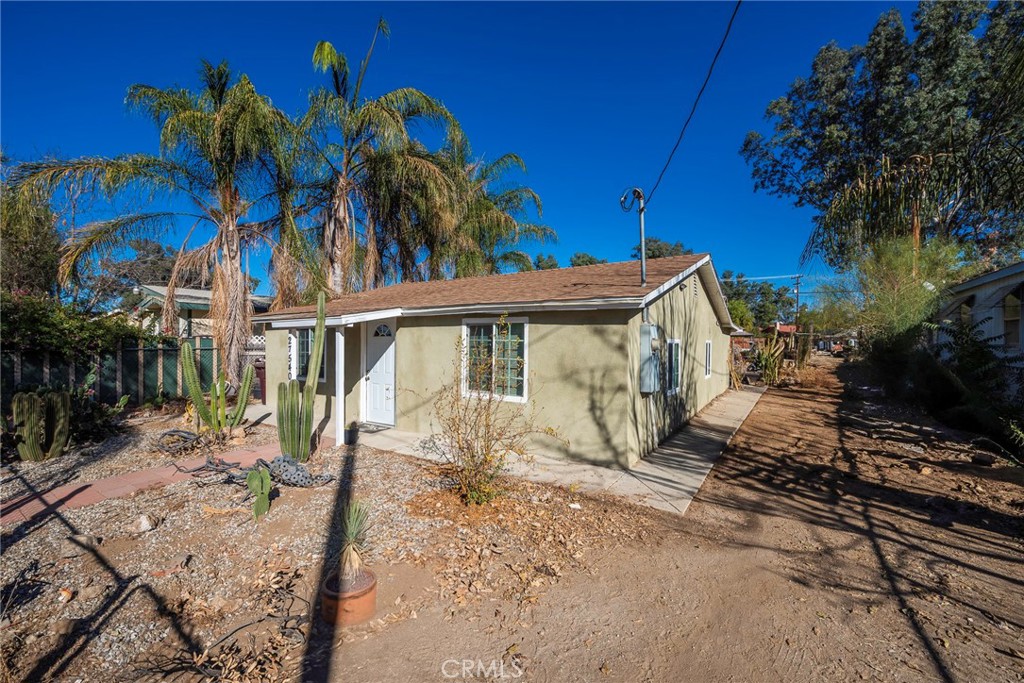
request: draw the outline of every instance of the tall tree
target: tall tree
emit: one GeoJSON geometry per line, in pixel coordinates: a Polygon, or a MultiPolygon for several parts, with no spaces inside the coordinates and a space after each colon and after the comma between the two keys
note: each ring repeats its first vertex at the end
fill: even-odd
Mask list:
{"type": "Polygon", "coordinates": [[[0,286],[6,292],[21,292],[37,295],[52,295],[57,293],[60,239],[56,223],[56,217],[45,198],[37,196],[22,196],[10,191],[5,181],[0,187],[0,244],[2,251],[0,258],[0,286]]]}
{"type": "Polygon", "coordinates": [[[391,277],[412,276],[409,258],[400,263],[400,251],[416,253],[407,240],[409,225],[445,233],[454,230],[454,220],[440,220],[436,214],[453,203],[451,183],[434,159],[410,137],[410,128],[416,123],[425,123],[455,136],[459,133],[457,121],[439,101],[414,88],[403,87],[372,98],[364,97],[364,81],[377,39],[389,35],[388,25],[381,19],[364,58],[354,75],[345,56],[327,41],[318,42],[313,53],[313,66],[329,76],[328,86],[314,92],[303,126],[312,132],[313,173],[309,203],[317,209],[326,285],[336,294],[379,286],[387,281],[390,263],[391,277]],[[416,207],[433,213],[432,217],[414,213],[416,207]]]}
{"type": "MultiPolygon", "coordinates": [[[[184,273],[212,268],[212,301],[213,333],[229,380],[236,383],[241,376],[242,353],[250,335],[252,307],[243,266],[243,250],[256,242],[275,243],[263,214],[272,212],[276,194],[267,187],[267,166],[273,164],[272,152],[285,120],[244,74],[234,81],[226,63],[215,66],[203,60],[198,91],[137,84],[128,88],[128,105],[150,116],[160,130],[160,155],[132,154],[113,158],[87,157],[69,161],[56,159],[21,164],[11,172],[12,186],[26,196],[38,191],[50,196],[67,182],[100,189],[111,201],[128,196],[169,196],[171,209],[127,211],[108,219],[96,221],[82,228],[63,250],[61,278],[69,280],[79,262],[120,250],[128,239],[163,233],[176,218],[183,217],[193,225],[190,235],[206,233],[203,245],[182,252],[169,285],[172,290],[184,273]]],[[[165,316],[175,317],[174,305],[166,306],[165,316]]]]}
{"type": "Polygon", "coordinates": [[[841,268],[857,264],[865,247],[877,241],[919,232],[924,240],[935,236],[954,238],[972,256],[998,262],[1018,258],[1024,243],[1024,78],[1021,35],[1024,24],[1024,4],[971,1],[921,3],[914,14],[915,39],[909,43],[899,13],[894,9],[881,17],[864,45],[845,50],[833,43],[824,47],[815,58],[810,77],[796,79],[785,96],[770,103],[765,116],[774,128],[769,138],[756,131],[749,132],[740,152],[751,166],[756,189],[792,199],[795,205],[817,209],[804,259],[819,255],[830,265],[841,268]]]}
{"type": "MultiPolygon", "coordinates": [[[[671,243],[656,237],[648,237],[645,239],[646,251],[646,257],[649,259],[693,254],[693,250],[685,247],[682,243],[678,241],[671,243]]],[[[640,245],[636,244],[631,251],[631,258],[636,259],[640,259],[640,245]]]]}
{"type": "Polygon", "coordinates": [[[535,221],[543,214],[541,200],[535,191],[510,179],[509,173],[526,173],[526,164],[518,154],[507,153],[489,162],[473,156],[468,140],[461,136],[448,144],[438,155],[439,162],[446,171],[455,189],[455,232],[439,244],[428,237],[432,278],[438,278],[440,269],[446,268],[458,277],[501,273],[511,269],[522,270],[530,267],[530,257],[521,249],[522,243],[554,241],[556,235],[552,229],[535,221]]]}
{"type": "Polygon", "coordinates": [[[573,267],[585,266],[608,263],[607,259],[599,259],[586,252],[577,252],[570,257],[570,266],[573,267]]]}
{"type": "MultiPolygon", "coordinates": [[[[550,255],[538,254],[535,258],[532,264],[532,269],[538,270],[557,269],[560,267],[558,262],[554,255],[550,255]]],[[[531,270],[530,266],[525,268],[521,270],[531,270]]]]}

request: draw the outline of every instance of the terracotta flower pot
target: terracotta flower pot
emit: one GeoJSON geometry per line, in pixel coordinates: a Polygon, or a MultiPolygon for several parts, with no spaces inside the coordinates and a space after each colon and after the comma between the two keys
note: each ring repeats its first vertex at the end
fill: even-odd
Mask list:
{"type": "Polygon", "coordinates": [[[339,590],[339,576],[337,572],[330,574],[321,587],[321,617],[329,623],[341,626],[349,626],[366,622],[374,616],[376,607],[377,581],[372,571],[365,569],[355,581],[339,590]]]}

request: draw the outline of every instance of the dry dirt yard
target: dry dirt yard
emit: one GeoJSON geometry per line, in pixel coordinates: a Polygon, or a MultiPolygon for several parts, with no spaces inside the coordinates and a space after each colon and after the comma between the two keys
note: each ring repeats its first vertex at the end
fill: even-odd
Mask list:
{"type": "Polygon", "coordinates": [[[850,365],[820,358],[798,386],[766,392],[682,519],[561,488],[517,482],[492,508],[465,508],[447,492],[444,473],[421,462],[361,447],[320,455],[313,470],[336,473],[342,484],[309,490],[284,489],[258,526],[243,509],[244,491],[226,484],[186,482],[66,514],[30,528],[3,528],[4,651],[14,680],[225,680],[440,681],[494,679],[531,681],[1024,681],[1024,471],[1007,466],[973,464],[969,435],[950,432],[913,413],[856,390],[864,382],[850,365]],[[351,495],[368,501],[376,513],[368,561],[379,575],[378,620],[336,633],[309,616],[312,595],[334,548],[329,522],[338,505],[351,495]],[[95,549],[65,558],[69,532],[103,537],[95,549]],[[156,530],[140,535],[131,525],[142,511],[164,518],[156,530]],[[60,603],[61,587],[75,595],[60,603]]]}

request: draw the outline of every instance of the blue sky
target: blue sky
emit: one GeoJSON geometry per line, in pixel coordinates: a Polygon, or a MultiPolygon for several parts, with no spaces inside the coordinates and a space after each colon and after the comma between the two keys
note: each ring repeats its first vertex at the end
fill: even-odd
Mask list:
{"type": "MultiPolygon", "coordinates": [[[[20,160],[51,153],[69,156],[156,152],[157,134],[150,122],[124,109],[125,90],[132,83],[194,86],[199,59],[226,60],[287,112],[300,112],[310,89],[319,82],[309,60],[316,40],[329,40],[355,62],[362,58],[379,15],[389,21],[392,37],[379,45],[366,81],[370,95],[410,84],[442,100],[463,124],[476,154],[492,158],[511,150],[523,156],[530,171],[523,181],[539,193],[544,203],[543,221],[557,230],[558,244],[529,247],[530,253],[553,252],[564,265],[576,250],[612,260],[625,260],[637,238],[636,216],[622,213],[617,199],[627,186],[651,188],[687,114],[732,10],[732,3],[316,3],[3,3],[0,9],[0,140],[6,153],[20,160]]],[[[741,271],[753,276],[799,272],[798,257],[810,229],[809,212],[793,209],[787,200],[754,193],[749,169],[737,152],[748,129],[765,129],[763,109],[798,76],[807,74],[816,51],[832,39],[846,47],[864,41],[881,12],[897,4],[909,28],[913,5],[888,3],[745,2],[688,134],[648,211],[648,234],[712,253],[718,270],[741,271]]],[[[182,237],[173,233],[165,241],[176,244],[182,237]]],[[[804,272],[823,273],[823,266],[812,266],[804,272]]]]}

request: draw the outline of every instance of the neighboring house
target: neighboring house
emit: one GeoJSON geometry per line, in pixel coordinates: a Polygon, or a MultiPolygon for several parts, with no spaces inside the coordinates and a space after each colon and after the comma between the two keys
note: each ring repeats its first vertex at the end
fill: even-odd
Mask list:
{"type": "MultiPolygon", "coordinates": [[[[211,290],[191,288],[175,288],[175,299],[179,323],[177,334],[182,337],[211,336],[212,332],[210,316],[211,298],[211,290]]],[[[160,328],[162,313],[167,294],[167,287],[156,285],[139,285],[136,290],[144,297],[135,310],[135,315],[142,321],[143,325],[155,330],[160,328]]],[[[255,314],[268,312],[272,301],[272,297],[251,295],[255,314]]],[[[261,336],[263,332],[262,325],[254,323],[253,336],[261,336]]]]}
{"type": "MultiPolygon", "coordinates": [[[[960,320],[969,324],[980,324],[980,331],[985,338],[999,338],[997,342],[1006,356],[1019,358],[1024,352],[1024,327],[1021,302],[1024,297],[1024,261],[976,277],[954,286],[940,310],[940,321],[960,320]]],[[[940,330],[938,337],[940,344],[946,337],[940,330]]],[[[1019,359],[1015,364],[1021,366],[1019,359]]]]}
{"type": "MultiPolygon", "coordinates": [[[[405,432],[428,433],[433,430],[432,406],[439,389],[453,380],[460,338],[477,357],[491,358],[504,401],[533,403],[539,426],[555,428],[568,443],[540,435],[530,443],[533,450],[589,462],[625,467],[631,466],[729,386],[729,333],[734,329],[709,255],[688,255],[647,261],[647,285],[640,284],[640,265],[636,261],[440,281],[400,284],[344,296],[327,303],[327,339],[316,407],[319,428],[337,434],[352,421],[393,427],[405,432]],[[507,315],[505,333],[495,324],[507,315]]],[[[267,326],[266,372],[269,388],[291,377],[302,378],[312,343],[315,308],[305,306],[256,317],[267,326]]],[[[461,381],[466,395],[475,390],[463,366],[461,381]]],[[[268,391],[268,408],[274,411],[277,391],[268,391]]]]}
{"type": "Polygon", "coordinates": [[[731,342],[734,349],[743,352],[749,351],[753,348],[755,338],[754,334],[740,328],[736,328],[731,334],[731,342]]]}

